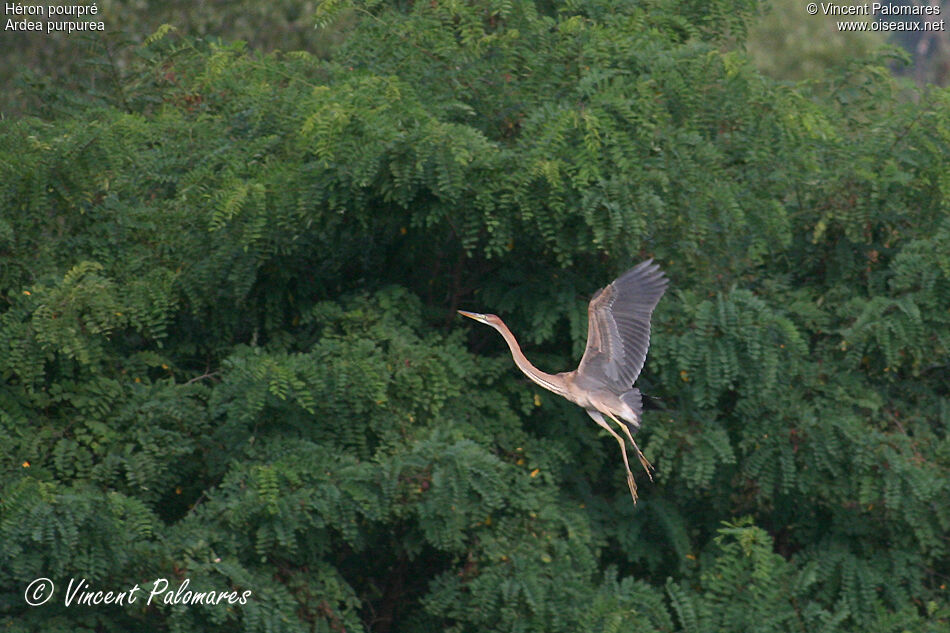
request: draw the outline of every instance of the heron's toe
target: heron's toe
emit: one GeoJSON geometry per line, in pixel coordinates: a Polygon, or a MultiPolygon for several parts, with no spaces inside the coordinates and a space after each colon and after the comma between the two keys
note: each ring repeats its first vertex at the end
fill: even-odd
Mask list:
{"type": "Polygon", "coordinates": [[[634,504],[636,504],[638,499],[637,488],[634,477],[630,471],[627,471],[627,480],[628,486],[630,490],[634,504]]]}

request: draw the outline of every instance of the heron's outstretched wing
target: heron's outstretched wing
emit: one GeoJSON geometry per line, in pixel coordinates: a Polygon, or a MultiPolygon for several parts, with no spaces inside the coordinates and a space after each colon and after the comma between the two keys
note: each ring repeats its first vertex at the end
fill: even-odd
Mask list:
{"type": "Polygon", "coordinates": [[[649,345],[651,315],[669,282],[659,267],[650,259],[628,271],[594,295],[588,307],[589,322],[587,346],[576,373],[589,380],[597,380],[624,391],[630,389],[643,367],[649,345]]]}

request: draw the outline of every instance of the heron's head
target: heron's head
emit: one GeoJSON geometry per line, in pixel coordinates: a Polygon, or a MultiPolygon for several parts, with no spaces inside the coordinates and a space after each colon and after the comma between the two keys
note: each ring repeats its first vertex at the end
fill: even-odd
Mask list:
{"type": "Polygon", "coordinates": [[[495,327],[501,322],[500,318],[493,314],[483,314],[459,310],[458,313],[464,316],[485,324],[495,327]]]}

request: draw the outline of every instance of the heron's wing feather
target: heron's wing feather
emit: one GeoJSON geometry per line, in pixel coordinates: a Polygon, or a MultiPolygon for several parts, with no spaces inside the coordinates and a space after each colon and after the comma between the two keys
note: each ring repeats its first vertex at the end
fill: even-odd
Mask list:
{"type": "Polygon", "coordinates": [[[642,369],[649,345],[651,314],[667,287],[668,281],[661,270],[651,259],[638,265],[595,294],[588,307],[589,322],[587,348],[576,372],[590,380],[597,380],[625,391],[630,388],[642,369]]]}

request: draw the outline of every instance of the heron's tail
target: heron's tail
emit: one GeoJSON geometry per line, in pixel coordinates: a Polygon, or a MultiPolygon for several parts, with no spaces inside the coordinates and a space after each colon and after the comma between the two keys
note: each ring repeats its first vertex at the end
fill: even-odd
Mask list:
{"type": "Polygon", "coordinates": [[[621,401],[632,411],[633,415],[624,415],[620,418],[633,434],[639,429],[642,412],[642,395],[638,388],[634,388],[620,395],[621,401]]]}

